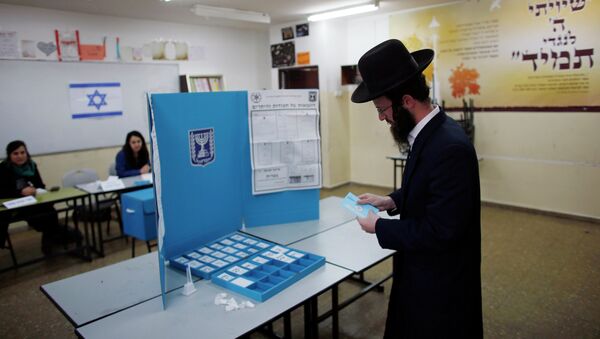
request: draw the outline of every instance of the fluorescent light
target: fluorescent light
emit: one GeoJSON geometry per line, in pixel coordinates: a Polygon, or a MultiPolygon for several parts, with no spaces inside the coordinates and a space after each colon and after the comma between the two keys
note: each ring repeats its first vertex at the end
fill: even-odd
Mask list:
{"type": "Polygon", "coordinates": [[[308,17],[308,21],[318,21],[347,16],[363,13],[374,11],[378,9],[378,2],[371,4],[363,5],[335,10],[312,15],[308,17]]]}
{"type": "Polygon", "coordinates": [[[271,21],[269,14],[257,12],[247,11],[229,8],[219,7],[201,5],[195,4],[197,5],[193,5],[191,11],[198,16],[229,19],[261,23],[270,23],[271,21]]]}

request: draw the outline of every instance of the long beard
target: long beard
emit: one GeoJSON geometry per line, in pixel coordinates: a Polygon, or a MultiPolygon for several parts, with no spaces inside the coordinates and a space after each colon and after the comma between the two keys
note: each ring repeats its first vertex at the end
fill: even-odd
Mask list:
{"type": "Polygon", "coordinates": [[[390,131],[395,141],[399,148],[404,148],[408,143],[408,136],[410,132],[415,126],[416,124],[414,119],[410,112],[399,105],[393,107],[393,115],[394,121],[390,127],[390,131]]]}

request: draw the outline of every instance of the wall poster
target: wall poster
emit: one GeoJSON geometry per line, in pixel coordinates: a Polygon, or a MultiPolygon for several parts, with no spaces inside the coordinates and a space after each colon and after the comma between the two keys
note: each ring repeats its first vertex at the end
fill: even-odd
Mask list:
{"type": "Polygon", "coordinates": [[[317,90],[282,90],[272,91],[267,90],[250,92],[248,98],[248,116],[251,151],[252,183],[252,193],[256,195],[288,190],[313,189],[321,187],[321,163],[319,125],[319,103],[317,90]]]}
{"type": "Polygon", "coordinates": [[[437,52],[434,60],[424,73],[433,88],[432,96],[439,103],[443,101],[448,109],[462,107],[462,100],[473,99],[477,110],[494,111],[600,111],[600,73],[598,66],[597,54],[600,50],[600,40],[595,36],[600,29],[599,11],[600,3],[582,0],[471,0],[427,9],[399,13],[390,16],[390,37],[401,39],[411,51],[423,48],[432,48],[437,52]]]}

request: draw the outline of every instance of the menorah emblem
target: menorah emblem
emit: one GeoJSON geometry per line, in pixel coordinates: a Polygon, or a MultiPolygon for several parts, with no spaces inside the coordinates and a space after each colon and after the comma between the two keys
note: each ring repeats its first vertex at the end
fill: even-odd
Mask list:
{"type": "Polygon", "coordinates": [[[193,130],[189,131],[189,152],[192,165],[197,166],[205,166],[214,161],[215,157],[215,151],[214,128],[205,128],[203,129],[193,130]]]}
{"type": "Polygon", "coordinates": [[[210,135],[210,133],[202,133],[194,135],[195,142],[199,145],[200,145],[200,149],[197,154],[197,159],[200,159],[206,157],[208,152],[206,151],[205,146],[209,139],[210,135]]]}

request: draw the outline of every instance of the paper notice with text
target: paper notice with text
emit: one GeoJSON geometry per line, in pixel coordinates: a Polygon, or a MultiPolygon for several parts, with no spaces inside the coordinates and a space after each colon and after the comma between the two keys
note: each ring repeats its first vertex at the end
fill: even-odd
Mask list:
{"type": "Polygon", "coordinates": [[[318,90],[286,90],[249,92],[249,131],[250,137],[253,195],[289,190],[320,188],[322,180],[321,175],[321,162],[319,124],[319,101],[318,90]]]}

